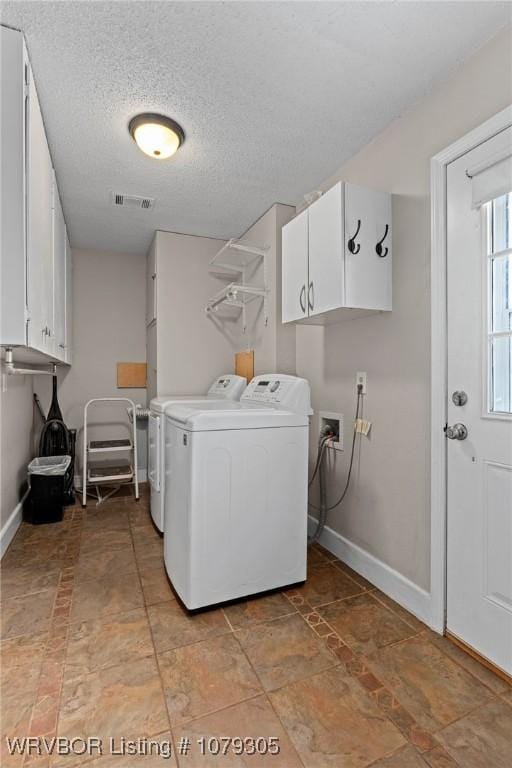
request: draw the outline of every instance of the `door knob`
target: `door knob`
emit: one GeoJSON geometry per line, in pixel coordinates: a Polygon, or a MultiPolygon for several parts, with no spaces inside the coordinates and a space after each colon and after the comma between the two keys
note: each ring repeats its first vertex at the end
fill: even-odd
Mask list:
{"type": "Polygon", "coordinates": [[[460,423],[456,423],[452,426],[446,426],[445,431],[446,437],[453,440],[464,440],[468,437],[468,432],[467,428],[464,424],[460,423]]]}

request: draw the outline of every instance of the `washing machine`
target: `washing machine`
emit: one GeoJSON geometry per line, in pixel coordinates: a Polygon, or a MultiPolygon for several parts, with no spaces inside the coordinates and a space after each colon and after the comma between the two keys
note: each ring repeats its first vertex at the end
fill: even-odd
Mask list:
{"type": "Polygon", "coordinates": [[[187,608],[195,609],[304,581],[306,576],[309,417],[311,413],[309,384],[306,380],[288,375],[273,374],[254,377],[238,402],[202,404],[175,403],[165,408],[166,436],[165,444],[166,464],[164,552],[166,570],[174,588],[187,608]]]}
{"type": "Polygon", "coordinates": [[[186,396],[161,396],[152,399],[150,403],[150,414],[148,418],[148,481],[150,485],[150,508],[153,522],[161,533],[164,528],[164,495],[165,473],[164,461],[165,455],[165,431],[164,412],[165,408],[173,403],[182,402],[194,403],[234,400],[238,401],[247,384],[246,378],[232,374],[226,374],[214,380],[205,396],[198,395],[186,396]]]}

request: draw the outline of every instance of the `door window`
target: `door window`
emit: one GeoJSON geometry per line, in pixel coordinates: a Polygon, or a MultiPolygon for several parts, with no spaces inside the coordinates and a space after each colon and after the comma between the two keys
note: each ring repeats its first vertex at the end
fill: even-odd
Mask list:
{"type": "Polygon", "coordinates": [[[495,199],[486,204],[487,234],[488,286],[488,409],[491,414],[512,414],[512,191],[495,199]]]}

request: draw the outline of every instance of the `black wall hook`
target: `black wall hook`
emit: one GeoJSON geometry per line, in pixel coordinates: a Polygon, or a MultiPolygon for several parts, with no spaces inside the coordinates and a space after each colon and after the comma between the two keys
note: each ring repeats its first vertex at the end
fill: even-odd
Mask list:
{"type": "Polygon", "coordinates": [[[382,258],[386,257],[389,251],[387,247],[383,249],[382,245],[388,234],[389,230],[389,225],[385,224],[385,232],[382,238],[376,245],[375,249],[378,256],[382,258]]]}
{"type": "Polygon", "coordinates": [[[355,244],[355,239],[360,231],[361,225],[361,221],[362,220],[358,219],[356,232],[354,234],[348,241],[347,246],[350,253],[355,254],[359,253],[360,249],[360,244],[355,244]]]}

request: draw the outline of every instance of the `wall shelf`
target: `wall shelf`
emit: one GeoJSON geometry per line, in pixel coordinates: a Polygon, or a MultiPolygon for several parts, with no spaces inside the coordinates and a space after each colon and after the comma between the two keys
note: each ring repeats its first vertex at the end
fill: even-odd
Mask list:
{"type": "Polygon", "coordinates": [[[247,304],[256,299],[261,298],[265,298],[268,292],[265,288],[261,287],[236,283],[232,282],[223,288],[209,300],[205,308],[206,313],[214,311],[222,304],[237,307],[243,309],[247,304]]]}
{"type": "Polygon", "coordinates": [[[232,238],[217,252],[210,262],[210,266],[215,266],[239,272],[243,272],[245,268],[264,258],[269,249],[269,246],[260,246],[240,239],[232,238]]]}

